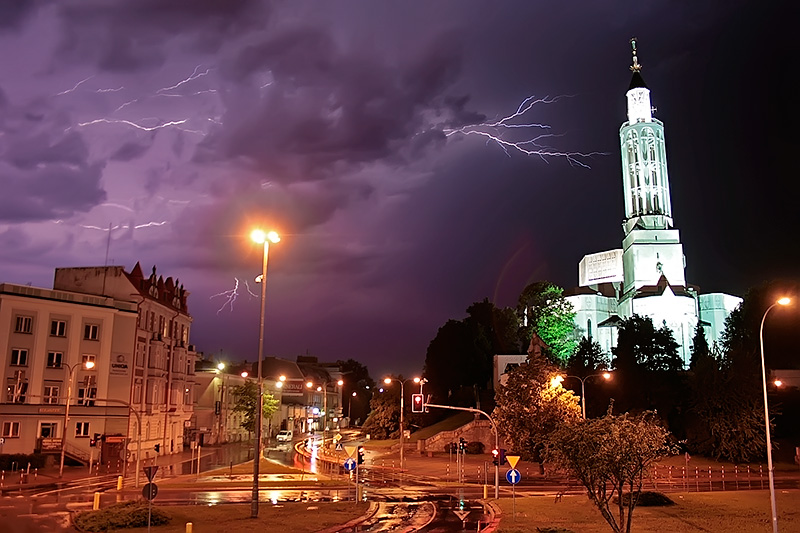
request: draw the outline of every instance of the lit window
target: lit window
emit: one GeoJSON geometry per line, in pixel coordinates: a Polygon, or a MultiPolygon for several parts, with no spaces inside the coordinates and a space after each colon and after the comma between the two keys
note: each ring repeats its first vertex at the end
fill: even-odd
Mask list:
{"type": "Polygon", "coordinates": [[[77,422],[75,428],[75,437],[89,437],[89,422],[77,422]]]}
{"type": "Polygon", "coordinates": [[[15,333],[24,333],[28,334],[32,333],[32,326],[33,318],[29,316],[17,316],[15,323],[15,333]]]}

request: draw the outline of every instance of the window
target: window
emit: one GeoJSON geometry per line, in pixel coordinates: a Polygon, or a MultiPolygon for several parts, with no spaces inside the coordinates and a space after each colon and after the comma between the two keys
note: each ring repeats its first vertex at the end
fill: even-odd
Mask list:
{"type": "Polygon", "coordinates": [[[7,383],[7,402],[12,403],[25,403],[27,388],[28,384],[25,378],[25,371],[15,371],[14,377],[9,377],[7,383]]]}
{"type": "Polygon", "coordinates": [[[95,364],[96,362],[96,356],[93,354],[83,354],[82,357],[82,365],[84,369],[86,369],[89,362],[95,364]]]}
{"type": "Polygon", "coordinates": [[[95,376],[86,376],[81,386],[78,390],[78,398],[77,405],[94,406],[94,402],[93,399],[96,398],[97,391],[96,384],[96,380],[95,376]]]}
{"type": "Polygon", "coordinates": [[[47,352],[47,368],[62,368],[63,353],[61,352],[47,352]]]}
{"type": "Polygon", "coordinates": [[[54,385],[44,386],[44,403],[49,404],[57,404],[59,399],[59,395],[60,387],[54,385]]]}
{"type": "Polygon", "coordinates": [[[50,334],[51,336],[64,337],[66,336],[66,321],[58,320],[51,320],[51,327],[50,334]]]}
{"type": "Polygon", "coordinates": [[[57,429],[58,423],[48,423],[42,422],[40,428],[40,437],[45,438],[55,438],[57,435],[57,429]]]}
{"type": "Polygon", "coordinates": [[[75,437],[89,437],[89,422],[77,422],[75,428],[75,437]]]}
{"type": "Polygon", "coordinates": [[[2,428],[2,437],[7,438],[19,438],[20,423],[16,421],[4,421],[2,428]]]}
{"type": "Polygon", "coordinates": [[[84,339],[89,340],[98,340],[99,336],[99,326],[96,324],[86,324],[84,328],[84,339]]]}
{"type": "Polygon", "coordinates": [[[11,350],[11,359],[10,364],[13,366],[27,366],[28,350],[26,349],[18,349],[16,348],[11,350]]]}
{"type": "Polygon", "coordinates": [[[142,380],[137,378],[134,382],[133,395],[133,402],[136,404],[141,403],[142,399],[142,380]]]}
{"type": "Polygon", "coordinates": [[[23,316],[19,315],[21,316],[16,316],[15,327],[15,333],[24,333],[28,334],[32,333],[32,326],[33,318],[29,316],[23,316]]]}

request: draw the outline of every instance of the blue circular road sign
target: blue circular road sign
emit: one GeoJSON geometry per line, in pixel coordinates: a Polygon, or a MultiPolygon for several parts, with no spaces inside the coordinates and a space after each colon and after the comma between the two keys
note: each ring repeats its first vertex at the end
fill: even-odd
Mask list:
{"type": "Polygon", "coordinates": [[[506,478],[508,482],[513,485],[518,484],[521,479],[521,475],[518,469],[511,469],[506,472],[506,478]]]}
{"type": "Polygon", "coordinates": [[[357,464],[354,458],[347,458],[344,463],[344,467],[346,471],[352,471],[356,469],[357,464]]]}

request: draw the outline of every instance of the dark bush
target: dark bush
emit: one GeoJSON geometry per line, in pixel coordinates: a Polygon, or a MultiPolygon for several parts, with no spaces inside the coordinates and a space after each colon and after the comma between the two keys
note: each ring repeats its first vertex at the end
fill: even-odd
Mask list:
{"type": "Polygon", "coordinates": [[[31,468],[41,468],[45,466],[46,456],[43,454],[2,454],[0,457],[0,470],[11,470],[13,463],[16,463],[15,468],[18,470],[25,470],[30,462],[31,468]]]}
{"type": "MultiPolygon", "coordinates": [[[[654,491],[643,491],[638,494],[637,506],[641,506],[645,507],[652,506],[666,506],[675,505],[675,502],[663,493],[654,491]]],[[[622,496],[623,504],[627,505],[630,500],[630,493],[627,493],[622,496]]]]}
{"type": "Polygon", "coordinates": [[[444,452],[449,453],[456,453],[458,449],[458,444],[453,442],[449,442],[451,443],[446,443],[444,447],[444,452]]]}
{"type": "Polygon", "coordinates": [[[482,442],[478,441],[467,442],[466,451],[467,454],[480,454],[484,453],[485,446],[482,442]]]}
{"type": "MultiPolygon", "coordinates": [[[[103,532],[116,529],[147,527],[148,519],[148,503],[142,500],[124,502],[96,511],[87,511],[79,513],[73,520],[75,527],[82,531],[93,532],[103,532]]],[[[157,507],[153,507],[150,523],[154,526],[168,524],[171,518],[157,507]]]]}

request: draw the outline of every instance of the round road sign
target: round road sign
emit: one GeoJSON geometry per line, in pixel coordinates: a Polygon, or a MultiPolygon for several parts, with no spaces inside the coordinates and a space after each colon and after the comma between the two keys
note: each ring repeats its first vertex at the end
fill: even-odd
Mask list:
{"type": "Polygon", "coordinates": [[[348,458],[344,463],[344,467],[347,472],[355,470],[357,464],[354,458],[348,458]]]}
{"type": "Polygon", "coordinates": [[[152,500],[156,497],[158,492],[158,488],[156,484],[152,483],[147,483],[143,488],[142,493],[143,497],[148,500],[152,500]]]}
{"type": "Polygon", "coordinates": [[[509,469],[506,473],[506,478],[508,482],[513,485],[518,484],[521,479],[521,475],[519,471],[515,469],[509,469]]]}

